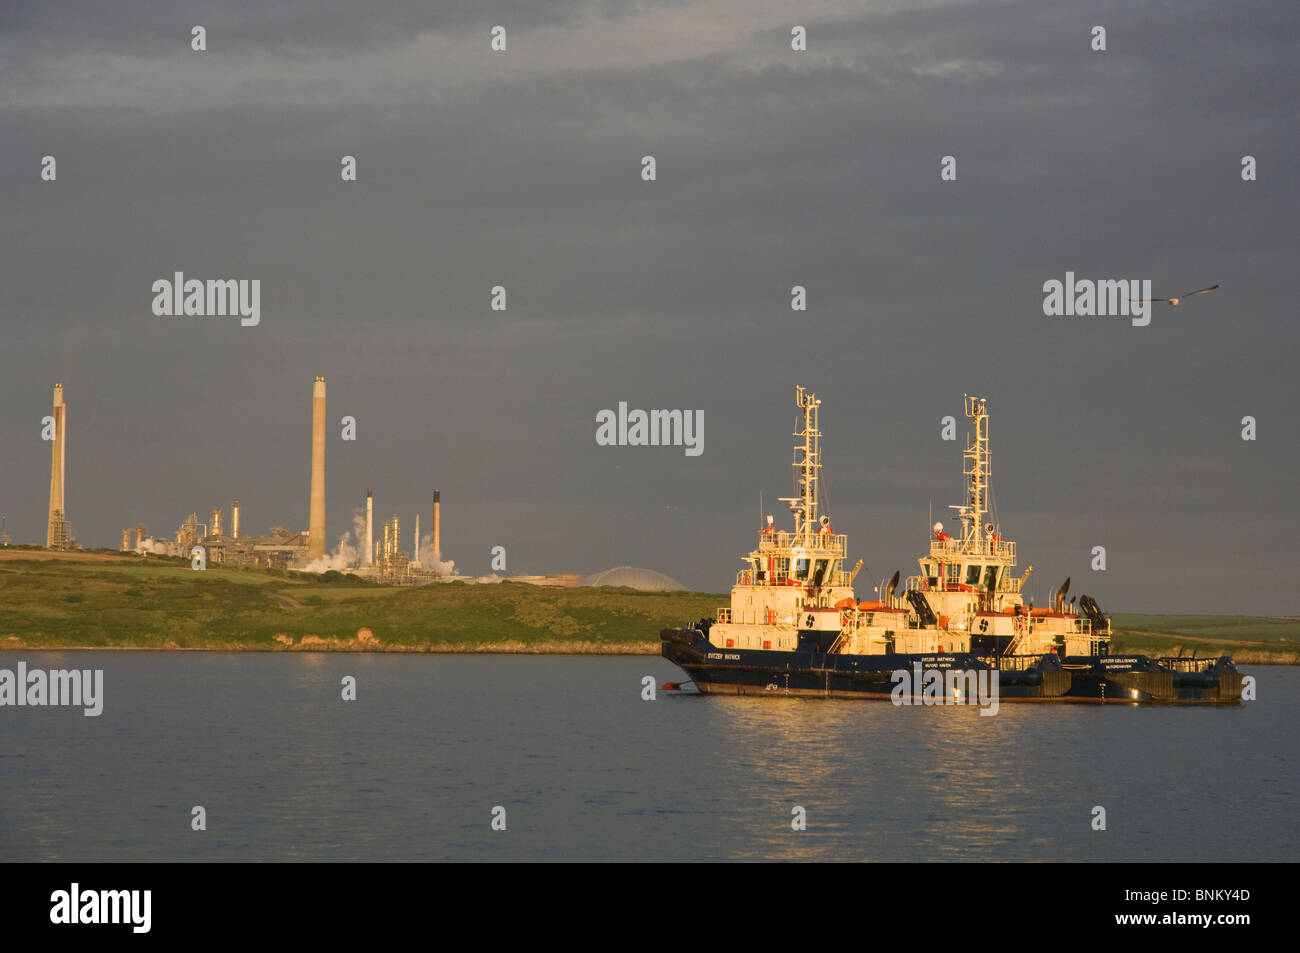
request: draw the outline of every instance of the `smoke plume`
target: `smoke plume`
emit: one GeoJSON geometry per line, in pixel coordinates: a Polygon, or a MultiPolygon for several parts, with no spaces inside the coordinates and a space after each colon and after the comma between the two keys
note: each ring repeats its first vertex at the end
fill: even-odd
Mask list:
{"type": "Polygon", "coordinates": [[[364,545],[365,527],[364,511],[354,508],[352,531],[343,533],[339,538],[336,549],[303,567],[302,572],[322,573],[333,570],[339,571],[356,566],[359,562],[364,545]]]}
{"type": "Polygon", "coordinates": [[[422,568],[435,571],[446,578],[460,578],[455,572],[455,560],[436,560],[433,545],[433,534],[421,536],[420,549],[420,561],[422,568]]]}

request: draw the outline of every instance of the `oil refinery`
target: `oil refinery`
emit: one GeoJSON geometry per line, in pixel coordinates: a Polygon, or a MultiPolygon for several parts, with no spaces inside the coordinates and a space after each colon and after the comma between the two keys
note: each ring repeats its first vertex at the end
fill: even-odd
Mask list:
{"type": "MultiPolygon", "coordinates": [[[[150,535],[144,523],[122,528],[119,552],[191,558],[201,546],[206,565],[255,566],[313,572],[335,571],[365,578],[381,584],[402,586],[454,580],[477,581],[454,572],[454,562],[442,558],[441,491],[431,490],[431,535],[421,538],[421,512],[413,514],[407,548],[402,547],[402,520],[395,512],[376,526],[374,491],[365,489],[363,525],[356,515],[353,529],[340,535],[336,550],[328,552],[325,486],[327,397],[325,377],[313,379],[311,398],[311,453],[306,530],[272,525],[265,535],[250,535],[242,528],[240,499],[188,513],[171,537],[150,535]]],[[[65,494],[68,407],[62,382],[54,386],[51,414],[43,419],[43,437],[51,443],[50,489],[45,549],[58,551],[82,550],[67,517],[65,494]]],[[[659,591],[686,588],[660,573],[623,566],[592,574],[562,573],[510,576],[513,581],[543,586],[566,587],[612,585],[659,591]]],[[[9,537],[0,526],[0,545],[9,546],[9,537]]],[[[495,582],[503,578],[494,574],[477,580],[495,582]]]]}
{"type": "MultiPolygon", "coordinates": [[[[171,539],[149,536],[144,524],[122,529],[121,551],[190,557],[195,547],[202,547],[208,564],[250,565],[320,572],[330,569],[360,575],[389,585],[413,585],[450,578],[451,565],[440,562],[440,492],[433,490],[433,545],[427,567],[421,561],[418,514],[415,518],[410,552],[400,546],[400,519],[395,513],[379,527],[380,539],[375,538],[373,491],[365,490],[365,538],[352,547],[342,540],[338,552],[326,555],[327,537],[325,491],[326,444],[326,379],[317,376],[312,384],[311,451],[307,530],[294,531],[277,525],[261,536],[241,533],[240,499],[231,499],[227,523],[223,506],[209,508],[207,521],[200,520],[198,511],[189,514],[171,539]]],[[[51,533],[54,533],[56,505],[54,490],[56,478],[59,486],[58,507],[62,512],[62,445],[55,447],[55,469],[51,478],[51,533]]],[[[61,389],[55,388],[55,412],[63,412],[61,389]]]]}
{"type": "MultiPolygon", "coordinates": [[[[400,517],[395,514],[381,524],[377,540],[374,522],[374,493],[368,488],[365,494],[365,538],[352,547],[342,538],[338,551],[328,555],[325,492],[326,430],[326,380],[317,376],[312,384],[311,451],[307,530],[292,530],[276,524],[264,535],[251,535],[241,530],[241,500],[230,500],[228,521],[225,506],[207,508],[207,520],[200,519],[199,511],[191,512],[180,524],[171,538],[150,535],[144,523],[122,528],[119,551],[190,558],[196,546],[203,548],[206,563],[259,566],[320,572],[331,569],[366,577],[389,585],[414,585],[452,578],[452,564],[441,559],[441,506],[439,489],[432,493],[432,542],[421,556],[420,516],[415,514],[409,551],[402,549],[400,517]]],[[[51,445],[50,489],[45,549],[61,551],[80,550],[67,517],[65,490],[67,454],[67,406],[62,382],[54,385],[51,415],[44,419],[44,435],[51,445]]]]}

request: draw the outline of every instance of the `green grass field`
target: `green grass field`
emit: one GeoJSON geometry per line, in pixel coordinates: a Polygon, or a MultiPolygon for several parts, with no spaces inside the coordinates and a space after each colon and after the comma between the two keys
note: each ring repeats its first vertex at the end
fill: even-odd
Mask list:
{"type": "MultiPolygon", "coordinates": [[[[276,650],[303,649],[435,651],[601,652],[657,653],[659,629],[712,615],[729,600],[723,594],[647,593],[627,589],[553,588],[508,582],[496,585],[454,583],[408,588],[381,586],[333,572],[320,576],[286,571],[215,566],[198,573],[183,559],[98,552],[73,555],[11,549],[0,551],[0,648],[164,648],[276,650]],[[361,629],[369,629],[375,641],[357,639],[361,629]]],[[[1300,664],[1300,619],[1238,616],[1115,614],[1113,651],[1162,655],[1230,655],[1242,662],[1300,664]]]]}
{"type": "Polygon", "coordinates": [[[1300,664],[1300,618],[1215,615],[1163,615],[1118,613],[1112,616],[1113,651],[1161,655],[1190,654],[1195,651],[1197,655],[1232,655],[1236,661],[1249,663],[1300,664]]]}
{"type": "Polygon", "coordinates": [[[0,648],[53,647],[263,649],[312,648],[446,651],[453,650],[616,652],[657,651],[659,629],[713,614],[722,597],[689,593],[647,593],[624,589],[562,589],[507,582],[495,585],[452,583],[409,588],[381,586],[333,572],[321,576],[285,571],[215,566],[198,573],[183,559],[95,553],[80,557],[41,558],[42,554],[7,551],[0,560],[0,648]],[[378,643],[356,641],[361,629],[369,629],[378,643]]]}

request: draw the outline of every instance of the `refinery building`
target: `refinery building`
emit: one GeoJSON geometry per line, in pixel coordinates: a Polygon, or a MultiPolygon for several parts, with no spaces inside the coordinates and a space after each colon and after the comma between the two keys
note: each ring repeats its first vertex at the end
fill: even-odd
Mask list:
{"type": "MultiPolygon", "coordinates": [[[[318,571],[328,568],[360,574],[388,584],[415,584],[442,579],[440,543],[440,492],[433,490],[432,517],[433,535],[427,568],[421,563],[419,514],[415,518],[410,552],[400,546],[400,523],[396,514],[381,524],[376,538],[373,492],[367,488],[365,540],[359,541],[355,558],[326,555],[325,481],[326,435],[326,380],[319,376],[313,382],[312,399],[311,464],[307,531],[295,531],[274,525],[268,535],[252,536],[241,531],[239,499],[230,502],[228,523],[222,506],[209,509],[206,522],[195,511],[179,526],[173,539],[150,537],[144,524],[122,529],[121,550],[189,557],[196,546],[202,546],[207,564],[252,565],[283,569],[307,569],[318,571]]],[[[61,446],[55,449],[57,473],[52,475],[51,534],[55,525],[54,482],[57,474],[60,489],[58,502],[61,521],[62,495],[61,446]]],[[[61,406],[61,386],[55,390],[56,419],[61,406]]]]}

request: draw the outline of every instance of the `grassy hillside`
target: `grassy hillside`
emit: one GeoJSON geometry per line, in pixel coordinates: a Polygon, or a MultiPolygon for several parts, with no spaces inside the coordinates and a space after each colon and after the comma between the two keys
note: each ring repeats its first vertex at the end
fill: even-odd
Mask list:
{"type": "Polygon", "coordinates": [[[1180,615],[1116,614],[1112,616],[1113,651],[1161,655],[1191,654],[1194,650],[1197,655],[1232,655],[1236,661],[1251,663],[1300,664],[1300,618],[1214,615],[1180,615]]]}
{"type": "MultiPolygon", "coordinates": [[[[728,598],[717,594],[635,592],[628,589],[555,589],[508,582],[493,586],[455,583],[409,588],[380,586],[337,573],[318,575],[263,569],[214,567],[195,573],[184,559],[102,552],[67,554],[12,549],[0,551],[0,648],[48,648],[59,647],[571,652],[658,652],[658,630],[713,614],[728,598]]],[[[1113,651],[1162,655],[1232,655],[1241,662],[1300,664],[1300,619],[1238,616],[1115,614],[1113,651]]]]}
{"type": "Polygon", "coordinates": [[[608,588],[556,589],[508,582],[496,585],[453,583],[410,588],[380,586],[336,573],[316,575],[266,569],[213,567],[196,573],[184,559],[94,554],[48,556],[40,553],[7,551],[0,555],[0,648],[85,647],[281,649],[289,648],[618,652],[657,651],[659,629],[712,614],[722,597],[689,593],[650,593],[608,588]],[[361,629],[370,629],[374,640],[357,638],[361,629]]]}

